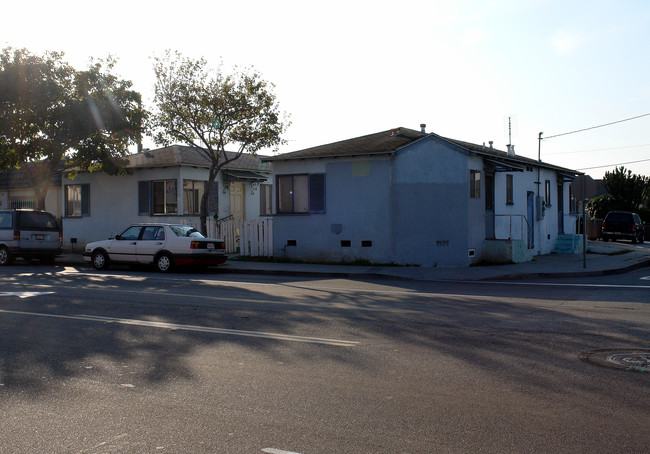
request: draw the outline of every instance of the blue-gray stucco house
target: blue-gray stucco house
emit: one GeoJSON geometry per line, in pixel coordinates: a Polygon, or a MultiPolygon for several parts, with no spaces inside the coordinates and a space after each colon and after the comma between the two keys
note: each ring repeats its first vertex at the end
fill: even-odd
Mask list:
{"type": "Polygon", "coordinates": [[[534,255],[551,253],[560,234],[575,234],[575,214],[570,212],[569,184],[580,172],[515,155],[513,146],[506,152],[425,132],[423,126],[421,131],[404,128],[392,129],[360,137],[262,159],[273,163],[274,205],[274,256],[308,261],[385,263],[426,266],[467,266],[485,261],[526,261],[534,255]]]}

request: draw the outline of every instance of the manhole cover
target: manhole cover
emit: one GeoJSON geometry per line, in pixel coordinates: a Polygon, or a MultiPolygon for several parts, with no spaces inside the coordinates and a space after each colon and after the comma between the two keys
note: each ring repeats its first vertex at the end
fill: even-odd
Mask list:
{"type": "Polygon", "coordinates": [[[637,372],[646,372],[650,373],[650,350],[644,349],[603,349],[580,353],[580,358],[588,363],[595,365],[637,372]]]}

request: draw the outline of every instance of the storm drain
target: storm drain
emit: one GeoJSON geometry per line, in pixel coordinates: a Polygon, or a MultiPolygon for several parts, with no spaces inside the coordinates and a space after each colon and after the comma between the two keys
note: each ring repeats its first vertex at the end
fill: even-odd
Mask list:
{"type": "Polygon", "coordinates": [[[650,350],[642,349],[600,349],[581,353],[579,358],[586,362],[594,365],[636,372],[645,372],[650,373],[650,350]]]}

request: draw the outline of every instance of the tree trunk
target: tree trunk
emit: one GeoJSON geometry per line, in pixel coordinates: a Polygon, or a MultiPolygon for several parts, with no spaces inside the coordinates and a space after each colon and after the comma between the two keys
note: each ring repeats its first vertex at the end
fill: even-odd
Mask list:
{"type": "MultiPolygon", "coordinates": [[[[201,199],[200,214],[201,233],[205,236],[207,236],[207,224],[208,202],[216,177],[221,167],[217,167],[213,164],[214,165],[210,168],[208,181],[203,195],[201,199]]],[[[217,199],[217,217],[218,215],[218,201],[217,199]]]]}

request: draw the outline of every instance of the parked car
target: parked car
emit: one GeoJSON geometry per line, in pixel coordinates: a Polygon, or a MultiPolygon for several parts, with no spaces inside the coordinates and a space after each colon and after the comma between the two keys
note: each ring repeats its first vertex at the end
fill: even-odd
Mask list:
{"type": "Polygon", "coordinates": [[[62,232],[54,216],[46,211],[22,209],[24,210],[0,210],[0,265],[9,265],[17,258],[22,258],[27,260],[38,259],[45,263],[53,263],[56,256],[62,253],[62,232]]]}
{"type": "Polygon", "coordinates": [[[190,226],[159,223],[161,224],[137,224],[127,227],[123,232],[111,239],[88,243],[85,248],[84,260],[99,270],[105,269],[112,263],[141,264],[153,264],[156,270],[163,272],[169,272],[176,265],[199,265],[203,266],[223,264],[227,259],[225,252],[225,241],[218,239],[206,238],[197,230],[190,226]]]}
{"type": "Polygon", "coordinates": [[[602,237],[604,241],[620,239],[628,239],[635,243],[644,243],[644,225],[640,217],[637,213],[621,211],[611,211],[606,216],[602,225],[602,237]]]}

